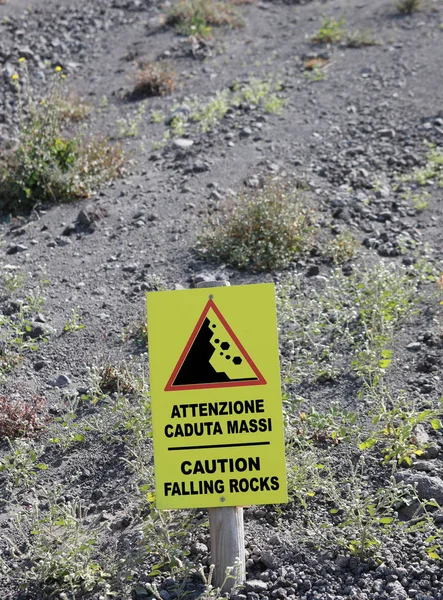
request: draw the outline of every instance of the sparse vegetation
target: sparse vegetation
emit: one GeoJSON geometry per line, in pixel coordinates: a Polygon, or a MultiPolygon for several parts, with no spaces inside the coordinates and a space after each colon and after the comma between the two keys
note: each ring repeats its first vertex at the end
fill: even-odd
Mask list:
{"type": "Polygon", "coordinates": [[[325,256],[329,257],[334,264],[341,264],[350,260],[354,257],[357,246],[357,242],[353,236],[348,232],[338,234],[328,242],[324,251],[325,256]]]}
{"type": "Polygon", "coordinates": [[[318,380],[335,380],[344,369],[350,366],[342,360],[351,353],[350,364],[351,368],[369,388],[378,386],[391,362],[389,351],[393,336],[401,324],[418,310],[420,280],[416,273],[409,273],[392,265],[378,265],[372,269],[360,270],[357,274],[346,277],[338,270],[333,271],[324,288],[320,290],[304,285],[299,277],[293,275],[278,289],[279,309],[282,329],[285,333],[288,356],[284,361],[287,384],[298,384],[307,378],[318,380]]]}
{"type": "Polygon", "coordinates": [[[132,116],[116,120],[117,136],[119,139],[126,138],[133,138],[138,136],[139,131],[138,129],[139,125],[143,119],[146,111],[146,100],[142,102],[134,112],[132,116]]]}
{"type": "Polygon", "coordinates": [[[78,307],[72,309],[71,316],[64,326],[63,331],[66,333],[74,332],[84,328],[84,324],[82,321],[82,317],[79,311],[78,307]]]}
{"type": "MultiPolygon", "coordinates": [[[[169,128],[164,132],[163,139],[155,144],[156,149],[163,147],[174,137],[180,137],[188,133],[208,133],[224,119],[229,110],[233,108],[240,112],[249,111],[251,107],[259,109],[265,113],[272,114],[281,114],[286,104],[286,100],[283,94],[282,85],[279,81],[273,78],[263,79],[252,77],[248,82],[242,83],[234,82],[230,88],[221,90],[207,100],[196,96],[189,98],[184,98],[182,104],[173,105],[169,128]],[[182,110],[182,105],[186,105],[186,110],[182,110]]],[[[154,115],[157,123],[163,118],[158,114],[154,115]]]]}
{"type": "Polygon", "coordinates": [[[22,62],[21,76],[14,74],[12,79],[17,91],[20,119],[19,145],[17,149],[8,153],[0,159],[0,210],[5,211],[18,212],[28,210],[41,202],[60,203],[87,196],[98,187],[107,183],[119,175],[123,165],[123,154],[119,147],[110,145],[105,139],[69,134],[63,127],[63,122],[66,117],[66,106],[62,91],[64,75],[58,67],[46,97],[37,102],[31,95],[28,88],[26,62],[22,62]]]}
{"type": "Polygon", "coordinates": [[[358,48],[362,47],[367,46],[379,45],[380,43],[374,36],[371,30],[366,30],[356,29],[347,32],[346,37],[346,43],[348,47],[353,48],[358,48]]]}
{"type": "Polygon", "coordinates": [[[132,92],[132,98],[142,98],[154,96],[163,96],[171,94],[175,90],[176,84],[176,73],[169,64],[163,61],[141,63],[140,67],[136,73],[135,78],[136,82],[132,92]]]}
{"type": "Polygon", "coordinates": [[[220,0],[184,0],[173,5],[166,14],[166,24],[176,27],[179,32],[185,35],[192,35],[206,37],[211,34],[211,26],[220,26],[239,27],[243,26],[243,22],[232,5],[220,0]]]}
{"type": "Polygon", "coordinates": [[[419,10],[422,6],[422,0],[398,0],[396,3],[396,7],[401,14],[411,14],[419,10]]]}
{"type": "Polygon", "coordinates": [[[254,271],[286,268],[297,255],[307,252],[312,247],[313,235],[313,212],[307,208],[304,196],[297,187],[295,182],[271,180],[264,188],[253,194],[242,196],[235,202],[227,204],[221,216],[211,218],[200,238],[200,253],[208,259],[222,261],[241,269],[249,268],[254,271]]]}
{"type": "Polygon", "coordinates": [[[13,399],[6,396],[0,396],[0,440],[3,438],[13,439],[19,437],[30,437],[35,435],[45,427],[46,423],[46,418],[42,415],[42,411],[46,403],[45,397],[34,396],[29,402],[18,398],[13,399]]]}
{"type": "MultiPolygon", "coordinates": [[[[441,105],[433,105],[426,92],[440,90],[435,44],[441,17],[429,11],[422,28],[411,17],[386,24],[384,11],[373,11],[372,31],[353,29],[339,17],[323,20],[315,44],[340,44],[339,49],[310,44],[309,58],[300,58],[308,27],[319,28],[317,2],[294,12],[277,3],[244,8],[253,15],[252,27],[230,33],[228,40],[210,39],[216,27],[237,27],[236,5],[254,0],[185,0],[165,5],[163,16],[146,10],[145,2],[113,2],[117,10],[81,0],[57,13],[58,0],[21,16],[15,10],[1,23],[0,133],[3,144],[0,157],[0,407],[0,597],[69,600],[222,600],[225,594],[213,586],[207,509],[159,510],[156,505],[153,446],[156,414],[151,411],[150,371],[158,364],[149,345],[144,292],[195,286],[201,279],[229,279],[232,283],[275,282],[289,504],[244,508],[248,578],[260,580],[233,593],[257,598],[438,598],[442,588],[443,531],[441,502],[443,289],[440,212],[443,184],[443,149],[436,144],[421,148],[423,137],[436,142],[443,127],[441,105]],[[109,142],[87,137],[91,129],[108,132],[132,148],[127,175],[105,192],[94,193],[110,173],[96,175],[109,142]],[[347,50],[368,45],[399,23],[379,64],[378,49],[347,50]],[[61,62],[74,79],[91,102],[67,94],[61,62]],[[41,203],[73,199],[89,194],[88,206],[41,207],[41,203]],[[80,223],[94,213],[94,204],[103,218],[95,229],[80,223]],[[143,63],[147,45],[162,57],[159,62],[143,63]],[[183,95],[177,94],[172,60],[183,78],[183,95]],[[30,80],[23,60],[13,55],[18,46],[29,58],[30,80]],[[154,138],[159,137],[155,154],[142,151],[154,138]],[[186,37],[179,37],[163,29],[165,21],[186,37]],[[29,216],[8,214],[13,211],[36,207],[29,216]],[[331,97],[342,103],[331,108],[331,97]]],[[[211,466],[212,453],[183,447],[182,477],[176,481],[171,495],[198,496],[191,480],[215,479],[217,470],[230,478],[257,479],[265,489],[272,471],[271,453],[251,473],[222,460],[211,466]]],[[[267,377],[265,334],[252,346],[239,320],[221,303],[220,309],[257,368],[267,377]]],[[[190,444],[196,404],[179,404],[169,413],[177,444],[190,444]],[[178,428],[177,407],[186,426],[178,428]]],[[[370,2],[362,11],[341,0],[331,10],[345,9],[351,23],[370,15],[370,2]]],[[[165,331],[165,345],[173,336],[189,339],[186,323],[165,331]]],[[[120,149],[108,151],[116,175],[123,170],[120,149]]],[[[179,358],[171,345],[170,360],[161,363],[167,377],[179,358]]],[[[259,306],[249,306],[259,335],[262,317],[259,306]]],[[[211,404],[223,389],[200,393],[211,404]]],[[[251,434],[256,414],[244,415],[251,434]]],[[[232,419],[243,419],[232,402],[232,419]]]]}
{"type": "Polygon", "coordinates": [[[312,36],[311,40],[312,42],[321,44],[328,43],[338,43],[342,41],[346,33],[345,26],[346,22],[343,18],[339,20],[332,18],[324,17],[320,29],[312,36]]]}

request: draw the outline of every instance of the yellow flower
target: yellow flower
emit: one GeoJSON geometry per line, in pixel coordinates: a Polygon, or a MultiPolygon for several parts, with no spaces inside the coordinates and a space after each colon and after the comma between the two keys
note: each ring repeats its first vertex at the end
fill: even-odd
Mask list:
{"type": "Polygon", "coordinates": [[[45,105],[45,101],[46,103],[45,99],[43,99],[40,101],[40,105],[45,105]]]}
{"type": "Polygon", "coordinates": [[[20,57],[19,59],[19,63],[24,63],[26,60],[26,58],[24,57],[20,57]]]}
{"type": "Polygon", "coordinates": [[[17,74],[13,74],[12,76],[12,80],[15,81],[19,79],[19,76],[17,74]]]}
{"type": "Polygon", "coordinates": [[[56,66],[55,71],[58,72],[62,71],[62,67],[60,66],[56,66]]]}

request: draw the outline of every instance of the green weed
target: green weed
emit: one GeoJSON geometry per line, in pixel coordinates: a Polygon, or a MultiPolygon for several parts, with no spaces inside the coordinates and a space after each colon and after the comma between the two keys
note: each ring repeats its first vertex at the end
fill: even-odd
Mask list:
{"type": "Polygon", "coordinates": [[[29,88],[26,62],[23,62],[21,76],[14,74],[13,79],[17,92],[19,111],[19,144],[17,149],[4,155],[0,161],[0,211],[16,212],[28,210],[40,202],[63,202],[90,195],[97,187],[105,184],[120,174],[123,164],[123,154],[118,147],[110,145],[103,139],[68,134],[64,126],[66,111],[62,91],[64,75],[58,67],[46,97],[39,102],[35,101],[29,88]]]}
{"type": "Polygon", "coordinates": [[[144,100],[130,118],[116,119],[117,137],[121,139],[124,138],[131,138],[137,137],[139,132],[138,128],[144,117],[146,110],[147,104],[144,100]]]}
{"type": "Polygon", "coordinates": [[[422,0],[398,0],[396,4],[398,11],[402,14],[411,14],[419,10],[422,6],[422,0]]]}
{"type": "Polygon", "coordinates": [[[159,110],[153,110],[151,113],[151,122],[154,123],[163,123],[165,119],[165,114],[163,111],[159,110]]]}
{"type": "Polygon", "coordinates": [[[415,183],[421,186],[436,184],[441,187],[443,187],[443,149],[442,149],[434,144],[427,144],[428,148],[427,158],[427,162],[424,167],[415,169],[412,174],[404,175],[399,179],[402,181],[415,183]]]}
{"type": "Polygon", "coordinates": [[[373,411],[372,424],[377,427],[359,446],[362,451],[373,447],[377,443],[382,444],[383,465],[393,461],[399,465],[406,464],[411,467],[413,458],[422,455],[425,449],[418,442],[415,432],[417,425],[428,424],[435,430],[441,429],[442,425],[440,419],[443,415],[443,399],[441,399],[439,408],[433,409],[418,410],[413,401],[407,402],[401,395],[395,403],[390,402],[393,408],[388,408],[384,399],[373,411]]]}
{"type": "Polygon", "coordinates": [[[311,37],[311,41],[315,43],[339,43],[344,38],[345,34],[345,27],[346,22],[343,18],[338,21],[333,18],[324,17],[320,29],[311,37]]]}
{"type": "Polygon", "coordinates": [[[237,12],[231,4],[217,0],[184,0],[175,3],[166,14],[166,25],[175,26],[183,35],[192,35],[208,37],[211,31],[211,26],[227,26],[235,28],[242,27],[244,24],[237,12]]]}
{"type": "Polygon", "coordinates": [[[77,307],[72,309],[71,316],[64,326],[63,331],[65,333],[71,333],[83,329],[85,326],[83,322],[81,314],[79,312],[79,308],[77,307]]]}
{"type": "Polygon", "coordinates": [[[221,261],[240,269],[250,269],[254,271],[280,269],[286,268],[297,255],[307,252],[311,248],[313,239],[313,213],[307,207],[303,195],[297,188],[295,182],[274,181],[268,183],[263,189],[240,198],[237,202],[225,207],[221,215],[211,219],[200,236],[198,249],[201,256],[211,260],[221,261]]]}
{"type": "Polygon", "coordinates": [[[342,264],[349,261],[354,257],[357,246],[357,242],[350,232],[344,232],[331,239],[326,245],[324,251],[325,256],[329,257],[334,264],[342,264]]]}
{"type": "MultiPolygon", "coordinates": [[[[281,114],[286,104],[286,100],[282,95],[282,85],[279,81],[272,79],[266,80],[252,77],[247,83],[240,84],[235,82],[230,88],[219,91],[213,96],[206,100],[196,97],[182,99],[184,104],[189,107],[189,115],[178,111],[171,120],[170,127],[165,133],[161,142],[157,142],[154,146],[155,150],[164,147],[170,139],[171,135],[180,137],[191,130],[200,133],[208,133],[222,121],[231,108],[241,111],[245,109],[249,110],[250,105],[256,106],[264,112],[271,114],[281,114]]],[[[176,110],[180,105],[174,105],[171,110],[176,110]]]]}
{"type": "Polygon", "coordinates": [[[367,30],[355,29],[347,32],[346,37],[346,43],[348,47],[353,48],[358,48],[368,46],[379,45],[380,43],[372,34],[371,30],[367,30]]]}
{"type": "Polygon", "coordinates": [[[333,525],[325,524],[323,536],[329,535],[337,544],[361,559],[382,554],[384,547],[392,542],[392,534],[401,530],[402,526],[398,519],[396,508],[411,497],[412,490],[396,482],[393,475],[385,486],[379,488],[373,492],[365,461],[362,457],[356,465],[350,464],[346,482],[342,481],[339,485],[329,487],[329,501],[334,506],[328,511],[333,519],[333,525]]]}
{"type": "Polygon", "coordinates": [[[338,375],[349,368],[348,356],[350,352],[352,369],[368,387],[379,384],[390,363],[389,349],[394,336],[403,322],[417,312],[421,294],[421,276],[414,272],[408,273],[405,268],[382,264],[369,269],[363,269],[347,278],[339,269],[335,270],[321,288],[304,283],[300,277],[292,275],[277,287],[277,302],[279,319],[283,338],[283,364],[286,384],[299,383],[305,379],[317,379],[322,372],[338,375]]]}
{"type": "Polygon", "coordinates": [[[286,411],[287,424],[286,428],[288,440],[295,444],[299,443],[301,440],[323,445],[336,445],[344,441],[348,441],[359,433],[360,427],[357,423],[358,418],[357,414],[339,406],[335,402],[326,412],[320,412],[313,407],[305,410],[302,407],[303,402],[298,399],[294,400],[290,399],[284,403],[286,411]]]}
{"type": "Polygon", "coordinates": [[[106,527],[105,523],[100,523],[100,515],[93,519],[88,517],[87,510],[80,502],[62,502],[51,499],[47,510],[42,512],[36,503],[26,511],[18,514],[13,524],[16,541],[11,547],[15,558],[28,566],[18,571],[16,575],[26,589],[35,587],[49,597],[69,593],[73,598],[76,594],[102,590],[111,576],[95,558],[100,537],[106,527]]]}
{"type": "Polygon", "coordinates": [[[7,439],[9,447],[9,452],[0,459],[0,472],[5,479],[4,487],[11,493],[16,493],[20,490],[26,490],[34,487],[37,477],[37,472],[49,468],[46,464],[39,461],[44,451],[43,445],[37,445],[32,442],[18,439],[12,441],[7,439]]]}

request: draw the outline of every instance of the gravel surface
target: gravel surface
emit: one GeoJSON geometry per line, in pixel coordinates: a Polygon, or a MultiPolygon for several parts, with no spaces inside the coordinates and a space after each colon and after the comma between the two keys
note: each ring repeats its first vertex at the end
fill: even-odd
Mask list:
{"type": "MultiPolygon", "coordinates": [[[[420,302],[398,329],[387,379],[393,398],[403,393],[421,409],[437,410],[442,393],[443,321],[436,282],[424,281],[423,260],[437,276],[443,272],[443,188],[436,177],[423,187],[404,178],[428,163],[429,143],[443,149],[443,4],[430,0],[424,9],[409,16],[399,15],[392,0],[308,2],[261,2],[239,6],[246,27],[217,32],[215,42],[198,44],[162,25],[162,6],[150,0],[34,1],[9,0],[0,7],[0,153],[16,146],[18,131],[18,102],[11,76],[20,70],[19,57],[27,58],[32,94],[44,96],[55,68],[61,66],[69,89],[94,107],[86,122],[91,130],[118,142],[119,122],[136,122],[136,135],[119,139],[129,157],[124,176],[82,201],[38,207],[29,215],[0,215],[0,267],[3,278],[23,274],[23,287],[0,289],[0,315],[15,318],[31,293],[45,297],[45,303],[31,315],[26,335],[38,348],[21,347],[19,364],[0,381],[0,396],[30,400],[44,395],[48,422],[70,423],[96,415],[97,427],[65,446],[51,442],[45,432],[34,441],[45,446],[36,460],[47,465],[32,484],[10,492],[0,466],[0,555],[0,597],[6,600],[47,598],[51,592],[40,581],[23,583],[22,573],[31,568],[35,559],[14,555],[15,515],[32,505],[47,511],[50,491],[58,490],[57,506],[81,501],[88,523],[107,525],[96,554],[108,561],[128,560],[142,536],[159,535],[160,543],[108,588],[116,598],[151,598],[153,582],[162,600],[210,594],[197,568],[211,565],[206,511],[168,513],[149,530],[142,530],[150,508],[141,508],[139,486],[152,464],[151,439],[137,439],[138,458],[143,454],[146,468],[141,477],[121,423],[115,432],[106,424],[116,417],[111,405],[77,403],[81,396],[91,392],[94,367],[125,362],[141,379],[149,377],[142,329],[145,291],[194,287],[200,280],[227,279],[233,285],[272,280],[280,287],[292,273],[307,304],[330,285],[334,272],[345,279],[375,267],[421,271],[420,302]],[[318,214],[318,242],[309,254],[298,257],[285,272],[254,273],[204,261],[195,251],[203,224],[239,192],[254,192],[267,178],[290,176],[303,183],[310,208],[318,214]],[[277,115],[251,103],[233,108],[207,133],[192,126],[176,139],[159,145],[173,115],[187,112],[194,96],[202,102],[237,82],[246,84],[252,77],[281,80],[285,108],[277,115]],[[147,98],[146,105],[129,100],[138,61],[160,59],[173,63],[179,84],[171,96],[147,98]],[[336,44],[313,44],[309,38],[319,29],[323,15],[345,20],[349,31],[370,29],[378,44],[352,48],[345,40],[336,44]],[[357,242],[356,256],[338,267],[324,256],[323,241],[349,232],[357,242]],[[326,63],[318,82],[306,67],[307,61],[321,59],[326,63]],[[153,565],[166,545],[170,562],[156,574],[153,565]],[[165,118],[153,123],[152,111],[161,111],[165,118]],[[426,191],[426,207],[416,205],[426,191]]],[[[429,555],[432,534],[443,553],[442,509],[432,508],[433,533],[424,536],[419,529],[420,501],[432,500],[443,506],[443,435],[428,422],[413,429],[425,451],[414,459],[412,467],[383,465],[382,448],[377,444],[365,460],[361,498],[394,480],[417,490],[411,502],[393,502],[402,527],[379,530],[380,551],[355,555],[349,543],[340,543],[340,516],[324,493],[311,494],[290,458],[292,452],[312,453],[317,463],[329,460],[349,502],[357,496],[350,464],[358,470],[363,453],[354,443],[318,439],[304,451],[297,440],[300,430],[287,426],[291,501],[285,506],[246,507],[247,582],[232,593],[233,600],[443,599],[442,560],[429,555]],[[320,532],[314,527],[324,522],[337,529],[320,532]]],[[[303,376],[285,384],[286,407],[303,396],[306,410],[327,411],[333,403],[366,419],[371,406],[361,395],[361,381],[337,359],[338,376],[303,376]]],[[[290,336],[296,323],[280,325],[281,359],[285,374],[297,363],[300,340],[290,336]]],[[[55,594],[53,598],[109,598],[103,583],[100,588],[55,594]]],[[[12,451],[6,440],[0,439],[0,459],[12,451]]],[[[350,349],[336,351],[348,361],[350,349]]]]}

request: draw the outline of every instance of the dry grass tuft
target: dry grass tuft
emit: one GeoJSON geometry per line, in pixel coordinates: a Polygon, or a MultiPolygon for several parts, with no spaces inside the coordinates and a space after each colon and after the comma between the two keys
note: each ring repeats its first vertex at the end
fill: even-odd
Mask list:
{"type": "Polygon", "coordinates": [[[184,35],[201,34],[208,33],[211,26],[227,26],[235,28],[244,26],[244,23],[236,11],[232,4],[217,0],[183,0],[174,4],[165,15],[165,24],[177,27],[184,35]]]}
{"type": "Polygon", "coordinates": [[[422,6],[422,0],[399,0],[396,5],[398,10],[401,14],[411,14],[419,10],[422,6]]]}
{"type": "Polygon", "coordinates": [[[199,251],[202,256],[218,262],[223,262],[240,269],[249,269],[253,271],[261,271],[287,268],[297,255],[306,253],[312,248],[314,239],[313,212],[306,205],[304,196],[297,187],[297,183],[292,181],[271,180],[261,190],[250,193],[238,199],[236,203],[224,207],[219,216],[213,219],[208,223],[199,240],[199,251]]]}
{"type": "Polygon", "coordinates": [[[166,62],[155,62],[145,63],[140,65],[141,69],[137,72],[135,77],[136,81],[132,94],[133,98],[144,98],[154,96],[165,96],[170,94],[176,89],[176,72],[166,62]]]}
{"type": "Polygon", "coordinates": [[[308,59],[305,63],[305,70],[309,71],[313,71],[319,68],[321,68],[325,66],[329,62],[325,59],[321,58],[310,58],[312,59],[308,59]]]}

